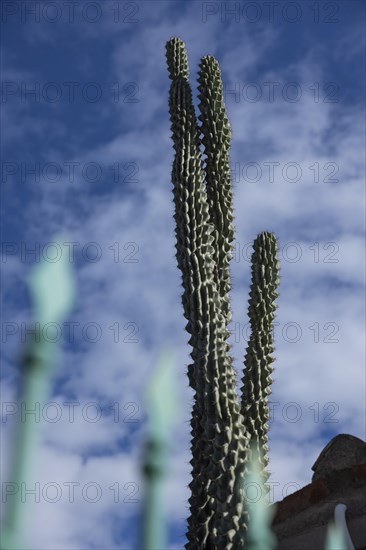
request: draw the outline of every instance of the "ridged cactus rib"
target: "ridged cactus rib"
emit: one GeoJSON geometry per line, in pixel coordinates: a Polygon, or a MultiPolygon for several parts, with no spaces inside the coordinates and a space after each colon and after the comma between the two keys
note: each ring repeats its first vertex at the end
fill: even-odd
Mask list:
{"type": "MultiPolygon", "coordinates": [[[[188,322],[186,328],[191,334],[190,343],[193,347],[192,356],[194,367],[190,369],[189,381],[196,392],[196,402],[194,410],[199,416],[192,423],[192,434],[197,440],[192,442],[194,458],[199,459],[191,485],[192,495],[190,499],[191,511],[187,548],[213,548],[221,549],[242,548],[243,538],[238,534],[244,532],[246,515],[243,511],[243,498],[241,481],[243,465],[245,461],[247,440],[244,436],[244,427],[237,398],[223,373],[229,372],[230,365],[225,338],[225,319],[221,309],[220,293],[214,277],[215,264],[212,246],[213,238],[200,158],[198,132],[189,83],[183,76],[177,76],[171,84],[170,105],[174,146],[176,153],[172,174],[176,212],[177,260],[183,276],[183,306],[188,322]],[[202,430],[198,439],[198,423],[202,430]]],[[[169,74],[177,74],[172,70],[169,74]]]]}
{"type": "MultiPolygon", "coordinates": [[[[221,301],[221,312],[225,314],[226,324],[225,338],[227,342],[228,355],[231,347],[229,340],[230,333],[228,327],[232,317],[230,307],[229,293],[231,289],[229,265],[232,255],[234,237],[233,214],[233,198],[229,155],[231,135],[231,130],[226,111],[223,95],[223,87],[219,62],[212,56],[201,57],[200,68],[198,75],[199,107],[201,114],[197,117],[201,121],[200,130],[202,135],[201,140],[204,146],[205,160],[206,189],[211,221],[214,227],[216,275],[218,281],[221,301]]],[[[232,366],[234,360],[230,357],[230,368],[226,375],[236,395],[236,372],[232,366]]]]}
{"type": "Polygon", "coordinates": [[[241,408],[247,430],[256,447],[260,457],[265,483],[268,479],[269,474],[266,469],[268,465],[268,448],[267,441],[269,414],[268,398],[271,392],[270,387],[272,380],[271,375],[273,371],[272,364],[274,360],[272,354],[274,350],[273,339],[273,322],[276,308],[275,300],[278,296],[277,289],[279,282],[279,263],[277,259],[277,242],[274,234],[267,232],[262,232],[256,238],[253,246],[254,250],[252,256],[252,279],[248,311],[251,333],[246,352],[242,392],[242,403],[241,408]]]}

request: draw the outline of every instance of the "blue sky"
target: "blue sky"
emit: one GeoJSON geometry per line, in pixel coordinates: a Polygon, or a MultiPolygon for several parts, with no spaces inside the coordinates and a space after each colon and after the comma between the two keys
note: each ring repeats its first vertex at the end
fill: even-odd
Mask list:
{"type": "MultiPolygon", "coordinates": [[[[270,431],[270,468],[276,501],[311,481],[311,467],[329,439],[340,432],[365,438],[364,254],[365,168],[364,107],[364,5],[361,1],[264,3],[260,2],[78,2],[73,10],[62,2],[2,2],[1,72],[2,76],[2,402],[15,400],[22,331],[32,319],[26,281],[33,263],[56,252],[50,243],[61,232],[68,243],[78,291],[77,301],[68,321],[76,324],[73,339],[66,324],[62,326],[62,354],[53,383],[52,398],[62,413],[58,423],[43,422],[38,479],[42,487],[53,481],[63,489],[60,500],[54,504],[41,497],[28,524],[29,548],[48,549],[136,548],[140,503],[143,493],[138,465],[145,428],[144,389],[163,348],[173,348],[181,408],[172,437],[170,468],[165,487],[165,501],[169,517],[169,549],[183,548],[190,472],[190,413],[192,398],[186,374],[190,351],[181,304],[181,276],[176,266],[171,174],[173,155],[168,107],[169,81],[165,57],[165,41],[176,35],[187,44],[194,102],[197,107],[197,71],[201,56],[211,54],[218,59],[222,71],[227,109],[232,128],[231,164],[233,173],[236,250],[232,263],[232,349],[240,379],[245,351],[251,244],[259,231],[272,230],[278,238],[281,275],[275,333],[276,356],[272,400],[274,412],[270,431]],[[103,496],[93,504],[81,492],[88,483],[98,484],[103,496]],[[103,412],[99,421],[91,422],[86,412],[89,403],[97,403],[103,412]],[[72,503],[65,483],[80,482],[72,503]],[[74,423],[69,420],[69,401],[77,402],[74,423]],[[116,483],[121,491],[117,504],[109,487],[116,483]],[[113,421],[112,408],[119,407],[121,422],[113,421]],[[11,322],[18,332],[6,335],[11,322]]],[[[11,420],[2,418],[2,439],[10,442],[11,420]]],[[[8,454],[2,444],[1,477],[9,471],[8,454]]]]}

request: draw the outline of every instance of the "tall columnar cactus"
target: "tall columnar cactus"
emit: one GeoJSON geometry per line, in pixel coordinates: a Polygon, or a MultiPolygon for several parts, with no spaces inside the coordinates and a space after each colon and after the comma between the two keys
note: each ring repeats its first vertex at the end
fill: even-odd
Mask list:
{"type": "Polygon", "coordinates": [[[194,401],[191,425],[192,429],[192,473],[187,549],[243,549],[248,516],[247,508],[244,504],[244,485],[250,436],[247,428],[251,423],[242,416],[236,385],[236,376],[230,351],[228,324],[231,318],[229,299],[230,281],[229,263],[232,253],[232,244],[234,237],[231,176],[229,159],[230,127],[223,99],[221,75],[218,61],[211,56],[201,58],[199,76],[200,128],[196,120],[189,80],[189,68],[186,48],[182,40],[175,37],[166,42],[166,52],[169,74],[171,81],[169,103],[173,144],[175,151],[172,174],[176,229],[176,256],[178,266],[182,273],[184,315],[188,322],[186,328],[190,335],[191,355],[193,362],[188,368],[189,382],[194,391],[194,401]],[[203,164],[200,149],[203,144],[206,158],[203,164]]]}
{"type": "Polygon", "coordinates": [[[167,58],[170,75],[173,76],[170,92],[170,109],[174,146],[176,153],[172,174],[174,190],[178,267],[182,270],[184,291],[183,298],[184,314],[188,321],[186,328],[191,335],[192,355],[193,363],[189,368],[190,385],[195,391],[195,402],[192,421],[192,454],[193,478],[190,486],[192,493],[190,500],[191,514],[189,519],[188,548],[240,548],[238,529],[245,527],[240,480],[244,461],[247,441],[234,384],[235,376],[228,352],[226,321],[227,315],[222,311],[215,251],[217,245],[206,193],[204,174],[199,147],[200,141],[188,78],[188,63],[184,44],[178,39],[172,39],[167,45],[167,58]]]}
{"type": "Polygon", "coordinates": [[[246,428],[252,441],[256,445],[263,470],[264,482],[268,480],[269,474],[266,469],[268,464],[268,453],[267,439],[269,415],[268,398],[271,392],[270,387],[272,381],[271,374],[273,370],[272,364],[274,360],[272,354],[274,350],[272,330],[276,307],[275,300],[278,296],[277,289],[279,281],[279,265],[276,255],[277,244],[274,235],[268,232],[263,232],[256,237],[254,242],[251,267],[252,275],[248,313],[251,329],[251,334],[245,356],[245,367],[243,381],[241,406],[246,428]]]}

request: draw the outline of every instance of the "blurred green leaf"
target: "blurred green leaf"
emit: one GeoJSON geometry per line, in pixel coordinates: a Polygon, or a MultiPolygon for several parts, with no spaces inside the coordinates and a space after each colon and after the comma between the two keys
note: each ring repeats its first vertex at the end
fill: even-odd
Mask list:
{"type": "Polygon", "coordinates": [[[148,412],[149,434],[153,433],[160,438],[168,437],[170,427],[172,426],[179,412],[178,399],[177,384],[176,380],[177,374],[175,370],[175,361],[172,352],[166,348],[161,354],[157,365],[147,385],[145,398],[146,402],[146,409],[148,412]]]}
{"type": "Polygon", "coordinates": [[[54,262],[43,260],[40,264],[33,268],[28,281],[34,307],[34,319],[39,322],[42,326],[50,322],[56,323],[65,317],[72,307],[75,293],[74,285],[67,247],[61,243],[68,241],[65,237],[60,236],[55,238],[54,242],[60,251],[59,257],[55,258],[54,262]]]}

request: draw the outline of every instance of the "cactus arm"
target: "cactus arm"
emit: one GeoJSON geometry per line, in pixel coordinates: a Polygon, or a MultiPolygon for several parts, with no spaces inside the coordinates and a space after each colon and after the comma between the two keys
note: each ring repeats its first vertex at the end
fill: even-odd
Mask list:
{"type": "Polygon", "coordinates": [[[218,62],[213,56],[204,56],[201,60],[198,78],[200,94],[198,96],[200,100],[199,107],[201,113],[198,118],[201,122],[200,130],[202,134],[202,141],[206,158],[205,162],[206,188],[211,220],[214,226],[216,243],[215,251],[222,303],[222,309],[227,317],[227,324],[231,319],[229,304],[230,279],[229,262],[232,256],[232,245],[234,238],[233,215],[233,200],[229,154],[231,135],[231,130],[225,107],[220,67],[218,62]]]}
{"type": "MultiPolygon", "coordinates": [[[[169,74],[171,81],[169,107],[174,148],[176,152],[172,171],[173,193],[175,208],[174,218],[176,223],[176,253],[177,263],[182,275],[183,294],[182,301],[184,316],[188,322],[185,328],[191,336],[189,343],[192,347],[191,355],[193,362],[188,367],[189,384],[194,391],[194,400],[191,423],[192,480],[190,484],[191,496],[189,500],[192,513],[188,520],[188,540],[197,532],[198,518],[197,509],[201,509],[207,499],[204,492],[198,491],[201,485],[207,486],[208,481],[203,479],[206,469],[201,467],[205,460],[202,453],[204,449],[204,416],[202,410],[202,404],[204,397],[200,394],[205,386],[201,371],[197,369],[198,353],[200,337],[200,326],[197,320],[202,314],[200,297],[196,289],[195,276],[189,264],[190,260],[189,252],[195,247],[193,242],[197,234],[190,229],[190,220],[188,210],[185,204],[188,193],[188,179],[189,168],[183,169],[183,165],[188,162],[181,156],[183,139],[181,133],[184,120],[179,120],[178,114],[175,109],[174,89],[178,87],[177,79],[185,79],[187,83],[187,93],[190,94],[188,79],[189,71],[187,53],[184,42],[179,38],[173,37],[166,44],[166,56],[169,74]],[[200,493],[202,499],[198,503],[200,493]]],[[[198,139],[196,144],[192,143],[196,174],[194,178],[191,171],[190,178],[196,187],[197,207],[206,208],[203,184],[204,176],[200,159],[198,139]]],[[[211,235],[213,228],[207,224],[205,228],[206,242],[206,252],[213,254],[213,239],[211,235]]],[[[194,112],[193,119],[189,124],[195,124],[194,112]]],[[[195,215],[191,215],[192,220],[196,220],[195,215]]]]}
{"type": "MultiPolygon", "coordinates": [[[[207,198],[211,221],[214,227],[215,245],[214,249],[216,268],[216,275],[218,280],[221,303],[221,311],[225,317],[225,334],[227,354],[229,355],[231,346],[229,342],[230,331],[228,327],[232,317],[230,306],[229,292],[231,288],[230,279],[230,269],[229,265],[232,255],[234,237],[233,214],[233,198],[229,155],[231,136],[231,129],[223,96],[223,87],[219,62],[212,56],[208,55],[201,58],[200,69],[198,75],[199,104],[200,114],[198,118],[201,122],[200,131],[202,135],[201,141],[204,147],[205,161],[205,175],[207,198]]],[[[222,373],[222,377],[226,376],[226,382],[234,399],[238,399],[236,386],[237,382],[236,372],[233,366],[233,358],[229,356],[230,366],[227,373],[222,373]]]]}
{"type": "Polygon", "coordinates": [[[269,475],[266,469],[268,465],[268,429],[269,413],[268,398],[272,381],[271,375],[273,371],[272,364],[274,360],[272,354],[274,350],[273,342],[272,325],[276,309],[275,300],[278,296],[277,292],[279,265],[277,258],[277,242],[274,234],[267,232],[262,232],[255,238],[252,257],[252,279],[248,311],[251,329],[251,334],[246,351],[242,393],[242,412],[247,430],[251,439],[255,442],[263,469],[264,481],[268,479],[269,475]]]}
{"type": "MultiPolygon", "coordinates": [[[[218,283],[220,302],[220,310],[224,317],[223,339],[225,344],[224,360],[221,365],[220,372],[221,391],[227,395],[229,403],[229,410],[234,411],[238,402],[236,372],[233,366],[233,359],[230,354],[229,331],[228,327],[232,317],[230,306],[229,294],[231,287],[229,266],[232,255],[234,237],[233,214],[233,197],[229,155],[231,136],[231,129],[226,110],[223,94],[223,86],[220,67],[218,62],[212,55],[202,56],[199,67],[198,80],[200,120],[201,124],[199,128],[205,156],[205,176],[207,199],[209,207],[210,219],[213,226],[215,272],[218,283]]],[[[240,436],[245,450],[242,456],[238,452],[238,464],[244,465],[247,452],[247,442],[244,424],[240,429],[240,436]]],[[[244,532],[246,527],[245,518],[246,510],[242,517],[244,532]]],[[[237,471],[235,478],[240,478],[237,471]]],[[[221,529],[225,529],[225,521],[221,529]]]]}
{"type": "MultiPolygon", "coordinates": [[[[172,82],[170,99],[173,136],[176,152],[172,175],[175,210],[178,266],[182,273],[184,292],[182,299],[185,317],[189,320],[185,328],[191,335],[189,342],[193,349],[191,355],[193,362],[188,368],[190,386],[195,390],[195,402],[192,421],[192,444],[193,466],[190,503],[191,513],[189,524],[188,539],[196,537],[199,530],[198,524],[202,524],[200,535],[205,541],[208,536],[208,524],[213,515],[213,511],[209,509],[207,491],[209,482],[207,474],[212,449],[207,450],[208,443],[205,435],[206,409],[211,404],[206,398],[208,376],[207,367],[207,322],[209,322],[208,297],[204,295],[205,285],[214,284],[208,265],[213,254],[212,241],[212,227],[209,223],[208,209],[205,199],[203,183],[204,177],[200,159],[191,94],[188,82],[183,77],[179,77],[172,82]],[[206,256],[206,261],[201,260],[206,256]]],[[[214,415],[211,410],[210,419],[214,415]]]]}

